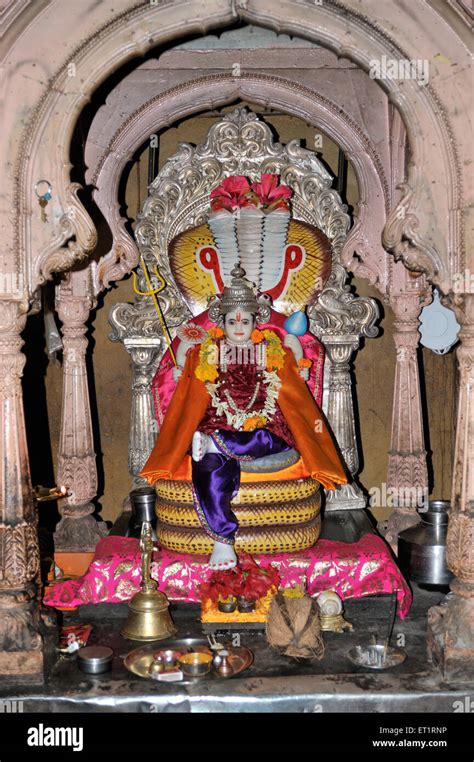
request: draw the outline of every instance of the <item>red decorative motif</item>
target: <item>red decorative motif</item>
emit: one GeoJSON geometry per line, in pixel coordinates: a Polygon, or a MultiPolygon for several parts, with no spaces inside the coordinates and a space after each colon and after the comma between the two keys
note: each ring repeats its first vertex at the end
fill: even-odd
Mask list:
{"type": "Polygon", "coordinates": [[[290,271],[299,269],[302,264],[304,255],[302,247],[297,244],[291,244],[286,247],[284,260],[283,273],[277,284],[271,289],[266,292],[271,297],[272,301],[275,301],[281,297],[288,286],[289,276],[290,271]]]}
{"type": "Polygon", "coordinates": [[[224,288],[224,283],[221,275],[218,254],[217,250],[211,246],[205,246],[199,251],[198,255],[199,261],[204,270],[211,272],[213,277],[217,293],[221,293],[224,288]]]}

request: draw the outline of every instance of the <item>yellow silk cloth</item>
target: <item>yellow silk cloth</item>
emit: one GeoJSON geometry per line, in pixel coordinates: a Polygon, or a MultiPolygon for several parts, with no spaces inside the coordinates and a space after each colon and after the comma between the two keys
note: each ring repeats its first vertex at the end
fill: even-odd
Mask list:
{"type": "MultiPolygon", "coordinates": [[[[319,408],[300,375],[297,364],[291,351],[285,351],[285,366],[278,372],[282,382],[277,401],[291,431],[307,472],[327,489],[333,489],[339,484],[347,483],[347,478],[339,455],[333,442],[331,434],[319,408]]],[[[210,397],[203,382],[197,379],[194,372],[198,364],[200,347],[196,346],[188,354],[185,366],[166,414],[159,436],[152,452],[140,475],[153,485],[159,478],[172,478],[188,452],[194,433],[198,428],[210,401],[210,397]]]]}

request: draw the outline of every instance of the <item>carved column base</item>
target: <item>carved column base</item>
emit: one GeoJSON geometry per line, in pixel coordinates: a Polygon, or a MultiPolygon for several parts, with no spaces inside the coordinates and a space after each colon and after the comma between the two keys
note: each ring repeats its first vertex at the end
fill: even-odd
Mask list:
{"type": "Polygon", "coordinates": [[[355,482],[339,486],[336,490],[331,490],[326,493],[326,500],[325,511],[328,512],[344,510],[366,509],[367,501],[360,488],[355,482]]]}
{"type": "MultiPolygon", "coordinates": [[[[64,515],[58,524],[54,536],[54,541],[55,551],[66,552],[89,552],[94,551],[99,540],[108,534],[108,529],[105,522],[99,522],[90,514],[95,508],[91,505],[83,507],[88,509],[86,515],[78,516],[72,516],[64,515]]],[[[68,506],[68,510],[77,509],[77,506],[68,506]]]]}
{"type": "Polygon", "coordinates": [[[0,675],[3,679],[9,677],[16,682],[42,682],[44,661],[43,654],[43,639],[40,632],[41,624],[40,611],[36,598],[35,586],[32,585],[17,591],[0,591],[0,675]]]}
{"type": "Polygon", "coordinates": [[[378,528],[392,548],[396,555],[398,552],[398,537],[399,533],[419,523],[420,519],[418,513],[411,508],[395,508],[386,522],[379,522],[378,528]]]}
{"type": "MultiPolygon", "coordinates": [[[[428,624],[427,645],[429,657],[440,669],[446,680],[472,683],[474,679],[474,586],[470,592],[470,597],[463,597],[457,594],[449,596],[445,604],[433,607],[428,612],[428,624]]],[[[452,583],[455,591],[457,583],[452,583]]]]}

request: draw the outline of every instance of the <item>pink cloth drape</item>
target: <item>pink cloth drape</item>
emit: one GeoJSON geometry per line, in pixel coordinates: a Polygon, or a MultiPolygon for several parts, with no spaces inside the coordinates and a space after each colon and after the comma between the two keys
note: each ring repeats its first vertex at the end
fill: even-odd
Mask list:
{"type": "MultiPolygon", "coordinates": [[[[313,548],[296,553],[253,556],[262,567],[273,565],[279,570],[282,588],[303,585],[309,595],[314,596],[323,590],[332,589],[343,599],[386,593],[396,593],[399,618],[405,618],[411,606],[412,594],[383,539],[369,532],[356,543],[350,544],[320,539],[313,548]]],[[[140,565],[139,540],[113,536],[101,539],[96,548],[95,557],[86,574],[82,578],[56,583],[46,589],[44,603],[49,606],[61,608],[73,608],[84,604],[126,601],[140,589],[140,565]]],[[[172,601],[199,602],[199,586],[208,579],[211,573],[205,556],[184,555],[162,549],[154,552],[152,563],[152,577],[157,581],[159,589],[172,601]]]]}

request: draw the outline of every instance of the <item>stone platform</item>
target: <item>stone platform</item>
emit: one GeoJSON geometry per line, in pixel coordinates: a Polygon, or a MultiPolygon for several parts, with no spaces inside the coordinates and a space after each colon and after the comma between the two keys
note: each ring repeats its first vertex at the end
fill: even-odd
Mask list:
{"type": "MultiPolygon", "coordinates": [[[[125,640],[118,634],[127,615],[127,603],[83,606],[76,612],[63,615],[65,624],[88,622],[94,626],[89,643],[111,646],[116,654],[111,673],[97,677],[85,675],[78,669],[75,656],[58,656],[48,672],[44,686],[35,688],[3,683],[0,689],[0,699],[21,700],[25,712],[210,712],[397,712],[452,713],[474,698],[472,685],[445,683],[436,668],[428,662],[426,651],[426,616],[428,608],[438,603],[443,597],[443,593],[426,591],[415,587],[413,607],[405,621],[396,620],[391,644],[404,644],[408,657],[403,665],[388,670],[376,671],[354,666],[348,657],[348,651],[356,645],[366,643],[373,633],[381,638],[386,635],[390,609],[390,595],[346,601],[346,618],[354,624],[354,631],[342,634],[324,633],[326,652],[322,661],[298,661],[280,655],[268,646],[263,633],[249,632],[241,635],[241,642],[254,652],[254,663],[245,673],[233,679],[220,681],[195,680],[184,683],[165,684],[139,678],[128,672],[123,665],[124,655],[143,644],[125,640]]],[[[171,612],[181,638],[202,636],[198,604],[172,604],[171,612]]]]}

